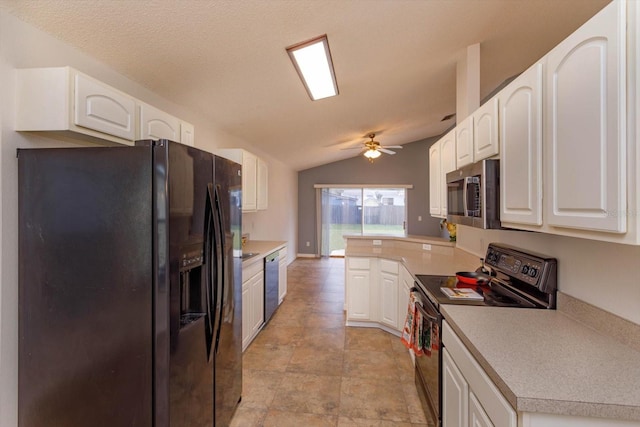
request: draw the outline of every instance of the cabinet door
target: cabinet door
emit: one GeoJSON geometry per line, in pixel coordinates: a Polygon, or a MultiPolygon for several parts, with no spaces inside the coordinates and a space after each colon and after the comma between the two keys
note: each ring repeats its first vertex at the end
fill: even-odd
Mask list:
{"type": "Polygon", "coordinates": [[[191,146],[195,146],[195,142],[194,135],[195,134],[194,127],[192,124],[185,122],[181,122],[180,127],[180,131],[181,135],[180,138],[180,143],[191,146]]]}
{"type": "Polygon", "coordinates": [[[371,275],[369,270],[347,270],[348,307],[347,308],[348,318],[354,320],[371,320],[371,308],[370,304],[371,290],[371,275]]]}
{"type": "Polygon", "coordinates": [[[477,110],[473,114],[473,144],[474,150],[473,161],[477,161],[491,157],[499,153],[498,116],[498,112],[499,98],[495,96],[484,104],[477,110]]]}
{"type": "Polygon", "coordinates": [[[410,274],[405,267],[401,267],[400,280],[398,287],[398,318],[397,329],[401,332],[403,328],[408,310],[408,306],[410,297],[410,290],[413,285],[413,278],[410,274]]]}
{"type": "Polygon", "coordinates": [[[257,200],[257,210],[266,210],[268,206],[268,167],[265,161],[260,158],[257,158],[257,192],[256,196],[257,200]]]}
{"type": "Polygon", "coordinates": [[[473,163],[474,159],[473,156],[474,152],[473,143],[473,116],[469,116],[457,125],[455,129],[456,135],[456,168],[459,168],[465,165],[473,163]]]}
{"type": "Polygon", "coordinates": [[[380,321],[396,330],[398,321],[398,283],[399,285],[398,275],[382,272],[381,274],[380,291],[381,303],[380,312],[380,321]]]}
{"type": "Polygon", "coordinates": [[[441,199],[440,203],[441,213],[441,217],[445,218],[447,214],[447,187],[446,174],[455,170],[456,170],[456,135],[455,131],[451,131],[444,137],[440,141],[440,171],[441,175],[440,186],[440,195],[441,199]]]}
{"type": "Polygon", "coordinates": [[[542,89],[542,80],[543,64],[538,63],[523,73],[500,92],[500,151],[501,155],[500,168],[501,221],[520,224],[542,225],[542,89]]]}
{"type": "Polygon", "coordinates": [[[255,335],[260,329],[264,321],[264,281],[261,273],[255,276],[251,283],[252,315],[252,335],[255,335]]]}
{"type": "Polygon", "coordinates": [[[244,351],[250,342],[252,335],[252,329],[253,325],[252,318],[252,303],[250,287],[248,281],[245,281],[242,285],[242,308],[243,306],[242,315],[242,346],[244,351]]]}
{"type": "Polygon", "coordinates": [[[545,203],[546,222],[554,226],[619,233],[626,232],[626,146],[625,119],[626,111],[625,12],[626,2],[621,1],[610,4],[551,51],[548,55],[545,88],[545,160],[546,164],[545,203]]]}
{"type": "Polygon", "coordinates": [[[140,103],[139,108],[139,130],[138,139],[166,139],[177,142],[181,142],[181,126],[179,119],[167,113],[147,104],[140,103]]]}
{"type": "Polygon", "coordinates": [[[442,406],[442,415],[443,427],[468,427],[468,400],[469,390],[468,385],[460,371],[451,358],[445,347],[442,353],[443,357],[442,374],[443,387],[442,406]]]}
{"type": "Polygon", "coordinates": [[[440,217],[442,212],[441,205],[442,196],[441,194],[443,186],[441,182],[440,153],[440,141],[438,141],[429,148],[429,191],[430,215],[433,216],[440,217]]]}
{"type": "Polygon", "coordinates": [[[251,153],[244,151],[242,158],[242,181],[243,189],[242,187],[243,195],[242,193],[243,202],[242,211],[255,211],[257,208],[257,157],[251,153]]]}
{"type": "Polygon", "coordinates": [[[493,424],[479,402],[475,395],[470,390],[469,395],[469,427],[493,427],[493,424]]]}
{"type": "Polygon", "coordinates": [[[129,140],[135,140],[135,100],[128,96],[100,82],[78,72],[75,76],[74,98],[75,108],[74,121],[75,125],[129,140]]]}
{"type": "Polygon", "coordinates": [[[283,251],[280,251],[279,270],[279,304],[282,303],[287,292],[287,266],[286,251],[283,255],[283,251]]]}

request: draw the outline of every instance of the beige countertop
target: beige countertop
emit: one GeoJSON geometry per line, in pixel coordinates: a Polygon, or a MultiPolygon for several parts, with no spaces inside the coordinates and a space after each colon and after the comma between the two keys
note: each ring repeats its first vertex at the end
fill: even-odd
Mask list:
{"type": "MultiPolygon", "coordinates": [[[[442,242],[435,240],[430,250],[414,249],[406,249],[401,247],[373,246],[356,246],[352,247],[348,246],[345,252],[345,256],[358,257],[376,257],[389,259],[403,262],[411,274],[416,275],[422,274],[441,275],[452,275],[460,271],[473,271],[481,265],[480,261],[478,257],[460,249],[454,247],[449,242],[445,242],[444,249],[437,246],[442,242]]],[[[421,240],[420,242],[428,242],[428,240],[421,240]]]]}
{"type": "Polygon", "coordinates": [[[640,421],[640,352],[588,327],[557,310],[540,310],[478,306],[440,305],[444,317],[505,397],[517,411],[546,413],[640,421]]]}
{"type": "Polygon", "coordinates": [[[257,253],[257,255],[243,260],[242,264],[243,268],[255,263],[256,262],[262,262],[263,258],[277,250],[279,250],[286,246],[287,242],[285,241],[274,241],[252,240],[248,240],[243,247],[243,253],[257,253]]]}

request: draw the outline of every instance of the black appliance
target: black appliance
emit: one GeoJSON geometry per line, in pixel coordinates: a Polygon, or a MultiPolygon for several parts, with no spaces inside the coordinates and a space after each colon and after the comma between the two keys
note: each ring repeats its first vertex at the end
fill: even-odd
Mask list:
{"type": "Polygon", "coordinates": [[[266,326],[278,307],[279,301],[279,252],[277,251],[266,256],[264,260],[264,283],[265,289],[264,312],[264,320],[266,326]]]}
{"type": "Polygon", "coordinates": [[[18,421],[20,427],[53,426],[150,426],[159,427],[228,425],[241,394],[241,259],[233,257],[234,249],[240,253],[241,189],[240,165],[188,146],[164,140],[136,142],[136,147],[110,147],[19,150],[19,348],[18,421]]]}
{"type": "Polygon", "coordinates": [[[487,159],[466,166],[446,174],[447,190],[447,220],[453,223],[487,229],[501,229],[499,214],[500,210],[499,203],[499,159],[487,159]]]}
{"type": "MultiPolygon", "coordinates": [[[[490,243],[485,258],[485,265],[491,269],[491,279],[487,285],[479,285],[474,289],[483,296],[483,300],[451,299],[440,288],[470,288],[458,282],[456,276],[416,275],[417,281],[412,289],[416,297],[416,306],[421,313],[425,328],[435,323],[440,332],[442,324],[442,315],[440,311],[440,304],[460,304],[464,305],[551,309],[555,308],[557,284],[557,259],[501,244],[490,243]]],[[[432,349],[431,356],[416,356],[415,361],[415,381],[420,399],[429,425],[438,427],[442,426],[442,391],[441,380],[442,354],[439,347],[432,349]]]]}

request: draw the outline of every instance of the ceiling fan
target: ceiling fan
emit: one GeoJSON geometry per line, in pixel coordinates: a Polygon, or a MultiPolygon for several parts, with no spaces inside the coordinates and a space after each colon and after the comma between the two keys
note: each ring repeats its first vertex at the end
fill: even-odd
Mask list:
{"type": "MultiPolygon", "coordinates": [[[[363,154],[371,163],[376,158],[377,158],[383,153],[391,155],[397,154],[390,149],[402,149],[402,146],[398,145],[392,146],[382,146],[379,142],[374,140],[375,136],[375,133],[371,133],[367,136],[371,139],[364,142],[363,154]]],[[[360,147],[350,147],[344,149],[360,149],[360,147]]]]}

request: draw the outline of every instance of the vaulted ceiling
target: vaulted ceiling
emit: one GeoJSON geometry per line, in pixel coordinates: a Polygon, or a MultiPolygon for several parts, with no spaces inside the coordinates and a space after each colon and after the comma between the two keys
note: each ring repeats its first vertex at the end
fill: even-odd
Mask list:
{"type": "Polygon", "coordinates": [[[456,62],[470,44],[481,43],[481,98],[487,95],[508,77],[520,73],[607,4],[607,0],[153,0],[0,0],[0,5],[10,13],[76,47],[173,102],[201,113],[216,127],[242,139],[298,170],[357,155],[358,151],[341,149],[366,140],[366,134],[374,131],[383,145],[404,144],[440,134],[456,120],[440,121],[445,115],[455,113],[456,62]],[[314,102],[310,101],[284,48],[323,34],[328,34],[340,95],[314,102]]]}

